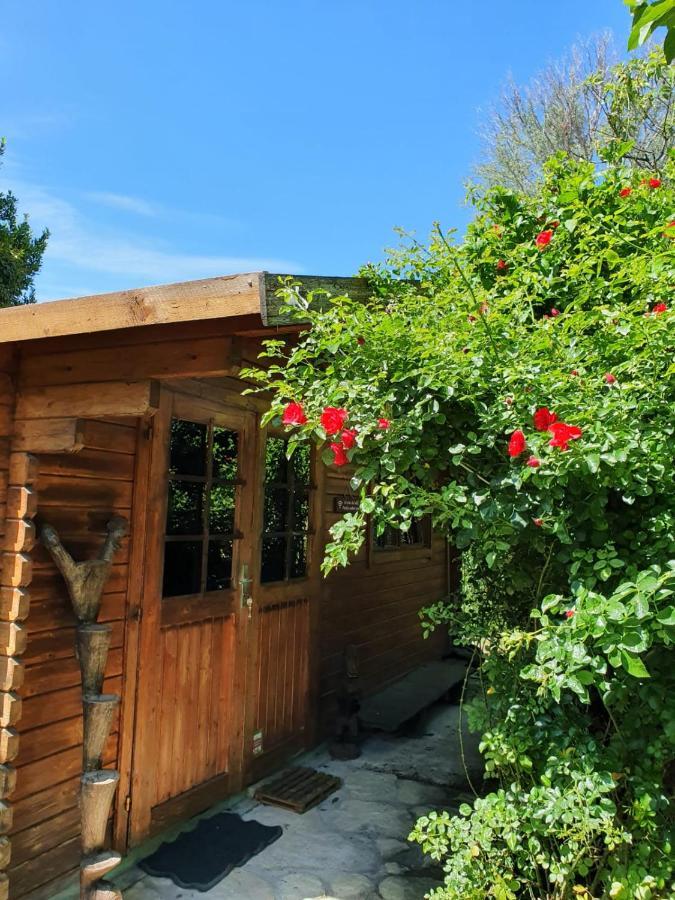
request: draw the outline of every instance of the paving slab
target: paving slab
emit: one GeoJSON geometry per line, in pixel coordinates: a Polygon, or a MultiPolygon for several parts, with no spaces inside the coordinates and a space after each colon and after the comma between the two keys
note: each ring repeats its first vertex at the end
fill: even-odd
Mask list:
{"type": "MultiPolygon", "coordinates": [[[[416,817],[435,808],[456,808],[470,793],[461,758],[458,727],[459,717],[457,708],[440,703],[423,716],[418,733],[409,736],[373,735],[364,742],[361,758],[350,761],[334,761],[324,749],[305,755],[300,762],[343,779],[343,788],[303,815],[279,808],[262,805],[245,796],[229,806],[244,818],[282,827],[282,836],[207,892],[187,891],[166,880],[139,874],[139,869],[129,869],[120,876],[120,884],[126,876],[124,900],[318,900],[419,900],[442,880],[436,864],[424,855],[420,847],[406,841],[416,817]]],[[[480,782],[481,768],[476,739],[463,726],[464,755],[471,779],[480,782]]]]}

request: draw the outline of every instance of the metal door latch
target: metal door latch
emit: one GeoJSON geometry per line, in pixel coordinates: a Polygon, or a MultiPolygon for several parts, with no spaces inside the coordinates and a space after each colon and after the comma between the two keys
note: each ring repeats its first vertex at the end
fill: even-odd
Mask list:
{"type": "Polygon", "coordinates": [[[250,593],[250,589],[252,581],[248,574],[248,564],[242,564],[239,582],[240,590],[241,608],[248,607],[248,616],[249,622],[252,618],[253,599],[250,593]]]}

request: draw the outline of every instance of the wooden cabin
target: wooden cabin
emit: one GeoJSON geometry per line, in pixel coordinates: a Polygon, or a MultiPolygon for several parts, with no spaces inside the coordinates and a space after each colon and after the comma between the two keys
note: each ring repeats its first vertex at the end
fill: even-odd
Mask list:
{"type": "MultiPolygon", "coordinates": [[[[76,561],[97,556],[113,514],[129,519],[130,531],[113,560],[98,618],[112,627],[103,690],[120,697],[101,763],[120,772],[107,838],[122,853],[256,781],[332,732],[348,646],[356,656],[361,687],[365,696],[445,651],[442,635],[423,641],[417,610],[448,591],[447,543],[422,525],[409,536],[372,537],[351,566],[323,581],[319,570],[327,530],[351,501],[347,476],[325,467],[311,450],[286,461],[283,433],[259,428],[265,401],[242,392],[239,369],[255,362],[262,339],[299,330],[284,320],[273,292],[278,277],[257,272],[0,310],[0,531],[3,549],[0,616],[0,898],[50,898],[72,878],[80,861],[79,783],[83,765],[82,694],[75,644],[75,619],[64,580],[38,536],[46,522],[53,526],[76,561]]],[[[349,292],[363,289],[358,279],[304,279],[308,285],[349,292]]]]}

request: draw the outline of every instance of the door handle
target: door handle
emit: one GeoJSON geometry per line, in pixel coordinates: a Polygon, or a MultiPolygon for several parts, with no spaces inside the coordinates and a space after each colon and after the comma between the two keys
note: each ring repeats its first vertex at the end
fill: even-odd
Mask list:
{"type": "Polygon", "coordinates": [[[242,564],[241,567],[239,582],[241,608],[248,607],[248,619],[251,620],[252,616],[253,599],[250,592],[252,581],[248,573],[248,564],[242,564]]]}

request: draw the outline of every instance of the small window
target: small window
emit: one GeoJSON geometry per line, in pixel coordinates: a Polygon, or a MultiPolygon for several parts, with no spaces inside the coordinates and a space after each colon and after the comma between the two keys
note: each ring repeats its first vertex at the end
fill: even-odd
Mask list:
{"type": "Polygon", "coordinates": [[[384,532],[378,535],[373,528],[374,534],[373,546],[376,551],[391,551],[416,548],[430,548],[431,526],[428,516],[421,519],[413,519],[409,530],[405,533],[391,526],[386,526],[384,532]]]}
{"type": "Polygon", "coordinates": [[[167,509],[163,597],[194,595],[225,590],[231,587],[233,544],[238,536],[235,531],[235,502],[238,479],[238,432],[212,424],[204,424],[174,419],[171,425],[168,505],[167,509]]]}
{"type": "Polygon", "coordinates": [[[261,582],[266,583],[284,581],[306,576],[309,527],[310,490],[310,467],[311,453],[309,445],[301,444],[297,446],[290,460],[286,457],[287,441],[281,438],[269,437],[266,444],[265,458],[261,582]]]}

